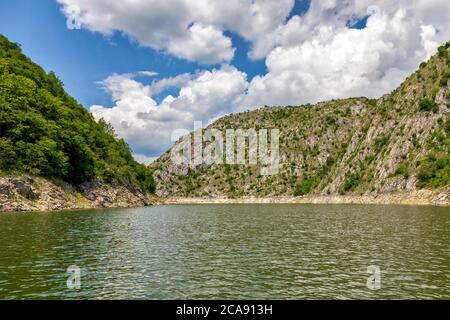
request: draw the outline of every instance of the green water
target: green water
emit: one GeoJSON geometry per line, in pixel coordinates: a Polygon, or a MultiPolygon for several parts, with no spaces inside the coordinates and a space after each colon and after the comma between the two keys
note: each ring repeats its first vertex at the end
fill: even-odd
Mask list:
{"type": "Polygon", "coordinates": [[[0,213],[0,299],[234,299],[411,299],[415,298],[436,299],[450,298],[450,209],[446,207],[335,205],[181,205],[136,209],[66,212],[62,213],[0,213]],[[367,268],[372,264],[381,269],[381,289],[373,290],[367,289],[367,268]],[[74,265],[81,269],[80,289],[68,289],[67,284],[67,268],[74,265]]]}

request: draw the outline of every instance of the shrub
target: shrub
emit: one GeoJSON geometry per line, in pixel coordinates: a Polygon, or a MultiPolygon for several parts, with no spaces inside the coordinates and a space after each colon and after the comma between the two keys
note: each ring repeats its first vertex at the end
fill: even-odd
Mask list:
{"type": "Polygon", "coordinates": [[[447,86],[448,82],[448,81],[450,78],[450,72],[447,71],[442,77],[440,81],[440,86],[443,87],[447,86]]]}
{"type": "Polygon", "coordinates": [[[384,135],[376,139],[374,144],[375,152],[378,153],[382,150],[384,146],[388,144],[389,140],[389,136],[388,135],[384,135]]]}
{"type": "Polygon", "coordinates": [[[328,125],[332,126],[336,124],[336,119],[333,117],[329,115],[327,115],[325,119],[327,124],[328,125]]]}
{"type": "Polygon", "coordinates": [[[345,181],[339,190],[341,194],[343,194],[352,191],[359,185],[361,181],[361,177],[359,173],[352,173],[349,178],[345,180],[345,181]]]}
{"type": "Polygon", "coordinates": [[[372,107],[376,107],[377,103],[377,99],[367,99],[367,104],[372,107]]]}
{"type": "Polygon", "coordinates": [[[394,174],[394,176],[402,176],[407,179],[410,176],[408,166],[406,164],[402,164],[398,166],[394,174]]]}
{"type": "Polygon", "coordinates": [[[431,112],[437,113],[439,109],[438,110],[438,106],[435,101],[434,101],[430,99],[422,99],[419,103],[419,111],[422,112],[428,112],[433,111],[431,112]]]}
{"type": "Polygon", "coordinates": [[[450,155],[444,155],[438,156],[431,154],[427,158],[420,162],[420,168],[417,175],[418,181],[417,186],[420,188],[428,187],[429,188],[437,188],[450,185],[450,155]]]}
{"type": "Polygon", "coordinates": [[[446,46],[442,46],[438,48],[438,53],[439,57],[443,58],[447,58],[448,56],[448,52],[446,46]]]}
{"type": "Polygon", "coordinates": [[[298,185],[297,186],[294,192],[295,197],[296,196],[302,196],[308,194],[312,191],[318,186],[320,182],[320,178],[318,177],[313,177],[311,178],[306,178],[298,185]]]}

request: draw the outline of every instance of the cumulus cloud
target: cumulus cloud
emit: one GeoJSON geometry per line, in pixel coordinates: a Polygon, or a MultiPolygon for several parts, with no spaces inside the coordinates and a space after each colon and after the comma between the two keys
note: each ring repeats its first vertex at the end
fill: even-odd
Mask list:
{"type": "Polygon", "coordinates": [[[287,19],[293,5],[293,0],[238,0],[218,1],[196,0],[125,0],[116,3],[104,0],[58,0],[66,11],[72,5],[79,6],[81,26],[107,35],[117,30],[123,32],[143,45],[158,49],[182,58],[207,64],[232,61],[234,53],[233,44],[224,31],[232,31],[250,42],[249,56],[253,58],[265,58],[268,73],[254,77],[248,84],[245,73],[226,63],[220,69],[179,75],[174,77],[155,80],[148,86],[136,80],[133,74],[114,74],[101,83],[112,96],[115,103],[115,107],[92,106],[91,111],[97,119],[102,117],[112,123],[119,135],[125,138],[140,155],[156,156],[170,146],[170,133],[177,128],[191,128],[193,120],[201,120],[206,123],[228,113],[269,105],[295,105],[351,96],[377,97],[389,92],[397,86],[426,59],[436,52],[437,46],[450,39],[450,3],[446,0],[402,0],[398,1],[378,0],[329,0],[313,1],[305,14],[287,19]],[[152,97],[173,86],[181,88],[176,98],[169,95],[158,105],[152,97]],[[357,29],[350,27],[362,19],[366,20],[365,28],[357,29]]]}
{"type": "Polygon", "coordinates": [[[274,105],[309,103],[324,100],[354,96],[378,97],[396,87],[413,71],[417,68],[420,62],[429,58],[436,50],[437,46],[450,39],[450,3],[446,1],[398,1],[394,3],[386,1],[377,1],[377,6],[373,5],[374,1],[337,1],[329,0],[313,2],[308,12],[302,17],[294,16],[277,31],[275,47],[266,58],[268,73],[254,78],[249,86],[248,94],[242,102],[243,109],[249,106],[257,107],[265,104],[274,105]],[[368,16],[366,28],[356,29],[348,27],[356,21],[368,16]]]}
{"type": "Polygon", "coordinates": [[[184,58],[191,61],[199,61],[206,64],[212,64],[224,61],[228,62],[233,58],[235,49],[232,48],[232,43],[230,38],[224,36],[221,30],[211,25],[205,25],[201,23],[196,23],[189,27],[187,36],[180,39],[174,39],[169,42],[168,47],[168,51],[178,57],[184,58]]]}
{"type": "Polygon", "coordinates": [[[188,83],[191,79],[192,79],[193,75],[189,73],[184,73],[173,77],[169,77],[154,81],[153,82],[150,87],[150,95],[154,95],[158,94],[162,92],[166,89],[172,87],[181,87],[188,83]]]}
{"type": "Polygon", "coordinates": [[[178,97],[168,96],[158,105],[151,97],[155,84],[145,85],[135,80],[133,74],[113,74],[100,84],[110,93],[115,103],[112,108],[96,105],[92,106],[90,110],[96,119],[103,119],[112,124],[118,135],[130,143],[135,153],[152,157],[157,156],[171,145],[171,138],[172,132],[178,129],[192,129],[194,121],[202,121],[206,124],[214,118],[234,111],[238,99],[243,93],[248,85],[245,74],[228,65],[224,65],[219,69],[200,72],[194,75],[190,75],[189,80],[183,79],[178,97]]]}
{"type": "Polygon", "coordinates": [[[224,29],[235,32],[252,43],[253,49],[250,53],[251,57],[262,58],[271,47],[275,35],[275,31],[284,21],[289,14],[294,4],[294,0],[233,0],[221,1],[199,0],[123,0],[119,1],[101,0],[57,0],[62,5],[62,12],[71,19],[77,14],[77,25],[92,31],[110,35],[116,31],[122,32],[142,45],[167,52],[178,57],[204,64],[210,64],[230,62],[234,55],[231,39],[223,34],[224,29]]]}

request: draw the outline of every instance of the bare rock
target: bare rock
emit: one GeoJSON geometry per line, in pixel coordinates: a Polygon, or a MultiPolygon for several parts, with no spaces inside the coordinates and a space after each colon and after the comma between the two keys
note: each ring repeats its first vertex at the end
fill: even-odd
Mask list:
{"type": "Polygon", "coordinates": [[[34,190],[32,185],[34,181],[30,178],[10,178],[10,183],[11,183],[13,187],[15,192],[28,199],[33,200],[38,199],[40,195],[39,192],[38,192],[34,190]]]}
{"type": "Polygon", "coordinates": [[[123,207],[127,207],[148,206],[150,203],[147,198],[142,192],[142,191],[134,187],[129,183],[124,186],[113,186],[105,183],[98,179],[94,179],[94,180],[80,184],[79,188],[83,195],[90,201],[94,202],[95,206],[107,208],[118,206],[123,207]]]}
{"type": "Polygon", "coordinates": [[[151,202],[146,195],[136,188],[128,188],[124,186],[106,184],[99,180],[94,180],[82,184],[77,190],[69,184],[62,181],[57,182],[48,180],[40,177],[22,177],[6,176],[0,178],[0,212],[44,211],[75,209],[127,207],[139,207],[151,205],[151,202]]]}

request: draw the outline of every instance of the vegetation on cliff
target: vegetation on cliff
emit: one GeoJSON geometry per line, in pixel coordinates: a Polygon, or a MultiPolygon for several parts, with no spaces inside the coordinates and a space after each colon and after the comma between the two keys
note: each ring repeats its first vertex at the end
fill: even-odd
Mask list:
{"type": "Polygon", "coordinates": [[[170,151],[163,155],[153,166],[156,170],[157,194],[163,196],[209,197],[214,196],[239,197],[246,196],[285,196],[315,194],[376,194],[403,190],[438,189],[450,186],[450,92],[449,88],[450,70],[449,43],[446,43],[429,61],[425,62],[394,91],[378,99],[356,98],[329,101],[312,105],[277,107],[268,107],[254,111],[231,115],[221,118],[209,127],[222,130],[231,129],[280,129],[280,157],[282,165],[279,174],[272,176],[260,176],[260,165],[200,165],[193,168],[174,165],[170,160],[170,151]]]}
{"type": "Polygon", "coordinates": [[[123,185],[130,188],[138,188],[145,192],[154,191],[154,182],[151,170],[133,159],[130,149],[125,141],[116,137],[111,126],[103,121],[96,122],[90,113],[65,92],[62,83],[53,72],[47,73],[22,53],[19,45],[11,42],[0,34],[0,170],[6,173],[29,173],[41,176],[61,179],[75,185],[98,178],[108,183],[123,185]]]}

